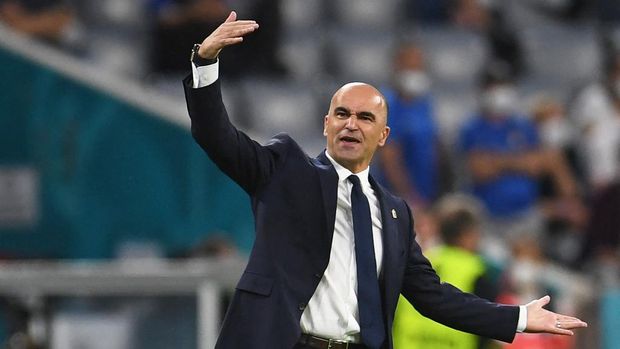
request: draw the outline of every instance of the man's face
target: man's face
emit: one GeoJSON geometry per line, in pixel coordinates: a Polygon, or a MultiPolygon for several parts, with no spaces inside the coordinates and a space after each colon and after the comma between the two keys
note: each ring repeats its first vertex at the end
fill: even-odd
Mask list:
{"type": "Polygon", "coordinates": [[[330,156],[340,164],[354,173],[360,172],[369,166],[370,161],[377,147],[384,145],[389,133],[389,127],[387,127],[387,108],[385,100],[379,91],[369,85],[361,83],[351,83],[344,86],[334,94],[330,106],[329,112],[324,121],[324,134],[327,138],[327,150],[330,156]]]}

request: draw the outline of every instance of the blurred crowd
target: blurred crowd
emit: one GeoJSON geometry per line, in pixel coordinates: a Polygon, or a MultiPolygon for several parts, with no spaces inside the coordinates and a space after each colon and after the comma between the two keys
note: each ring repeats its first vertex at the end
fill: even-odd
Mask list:
{"type": "MultiPolygon", "coordinates": [[[[256,19],[262,27],[244,43],[223,53],[220,71],[231,116],[243,127],[265,137],[287,129],[312,151],[321,150],[320,124],[330,95],[341,84],[352,79],[372,82],[381,88],[388,101],[391,136],[371,170],[413,207],[418,240],[444,279],[488,298],[519,304],[547,293],[554,296],[554,307],[565,313],[584,312],[601,290],[618,286],[620,277],[620,53],[620,3],[613,0],[378,0],[146,0],[140,1],[0,0],[0,19],[5,25],[59,47],[114,74],[122,74],[176,95],[182,93],[179,78],[189,72],[189,54],[192,44],[202,41],[234,8],[242,18],[256,19]]],[[[467,343],[471,341],[429,327],[425,337],[402,330],[399,348],[457,348],[450,342],[467,343]]],[[[531,336],[516,342],[512,348],[573,348],[576,342],[531,336]]],[[[421,321],[404,306],[398,308],[402,323],[421,321]]],[[[461,344],[463,348],[474,348],[479,344],[461,344]]]]}

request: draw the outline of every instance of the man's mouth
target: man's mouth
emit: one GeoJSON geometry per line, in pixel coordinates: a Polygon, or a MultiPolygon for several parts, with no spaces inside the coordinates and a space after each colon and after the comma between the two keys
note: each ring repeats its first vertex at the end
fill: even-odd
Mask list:
{"type": "Polygon", "coordinates": [[[342,142],[347,143],[361,143],[361,141],[357,138],[350,136],[342,136],[338,139],[342,142]]]}

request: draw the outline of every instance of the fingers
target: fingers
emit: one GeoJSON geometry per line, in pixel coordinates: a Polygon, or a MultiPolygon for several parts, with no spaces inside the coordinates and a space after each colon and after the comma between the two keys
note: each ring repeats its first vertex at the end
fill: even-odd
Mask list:
{"type": "Polygon", "coordinates": [[[587,323],[586,323],[579,319],[574,317],[562,315],[557,315],[556,317],[555,324],[551,328],[547,330],[547,332],[555,334],[572,336],[575,333],[571,329],[583,328],[587,327],[587,323]]]}
{"type": "Polygon", "coordinates": [[[575,317],[555,313],[542,308],[550,302],[550,298],[548,295],[537,300],[535,300],[527,304],[528,313],[527,314],[527,327],[524,332],[539,333],[547,333],[572,336],[574,334],[572,330],[574,329],[588,327],[587,323],[575,317]]]}
{"type": "Polygon", "coordinates": [[[541,307],[543,307],[549,303],[551,299],[549,295],[545,295],[545,296],[537,300],[537,301],[541,307]]]}
{"type": "Polygon", "coordinates": [[[222,40],[222,44],[225,46],[227,46],[239,43],[243,41],[243,37],[234,37],[236,38],[231,38],[222,40]]]}
{"type": "Polygon", "coordinates": [[[556,321],[556,328],[558,325],[562,328],[566,329],[583,328],[588,326],[587,323],[581,320],[574,318],[570,319],[561,319],[556,321]]]}
{"type": "Polygon", "coordinates": [[[529,308],[532,307],[539,307],[541,308],[548,304],[550,301],[550,296],[548,295],[545,296],[539,299],[535,300],[532,301],[525,305],[529,308]]]}
{"type": "Polygon", "coordinates": [[[570,330],[566,329],[554,328],[546,332],[548,333],[561,335],[572,336],[574,335],[574,332],[570,330]]]}
{"type": "Polygon", "coordinates": [[[237,44],[243,41],[243,37],[256,30],[259,26],[256,21],[250,20],[236,20],[236,12],[232,11],[224,23],[223,23],[203,41],[198,52],[201,57],[212,59],[217,57],[222,49],[227,46],[237,44]]]}
{"type": "Polygon", "coordinates": [[[229,15],[225,21],[225,23],[230,22],[234,22],[236,19],[237,15],[235,11],[231,11],[229,15]]]}

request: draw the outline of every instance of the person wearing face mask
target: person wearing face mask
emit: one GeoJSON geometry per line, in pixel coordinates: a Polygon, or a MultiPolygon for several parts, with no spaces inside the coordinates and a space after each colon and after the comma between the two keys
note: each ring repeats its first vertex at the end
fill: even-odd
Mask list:
{"type": "Polygon", "coordinates": [[[441,153],[433,103],[430,91],[431,81],[425,70],[423,50],[411,43],[406,43],[398,46],[394,59],[394,71],[391,88],[384,89],[384,94],[390,107],[390,115],[389,124],[392,130],[391,136],[381,154],[381,164],[382,170],[391,188],[413,205],[422,208],[432,203],[438,196],[440,190],[438,178],[440,174],[441,153]]]}
{"type": "Polygon", "coordinates": [[[536,126],[528,119],[518,114],[518,95],[509,77],[500,70],[496,71],[491,69],[483,75],[480,102],[481,109],[479,114],[466,123],[462,129],[460,143],[471,179],[473,193],[485,204],[491,219],[489,230],[495,237],[512,239],[520,231],[530,231],[537,235],[542,231],[544,215],[539,206],[539,179],[543,176],[550,176],[561,197],[574,197],[576,193],[576,185],[563,158],[555,151],[543,149],[536,126]]]}
{"type": "Polygon", "coordinates": [[[620,52],[609,53],[606,64],[606,74],[603,80],[584,88],[574,101],[571,113],[572,118],[576,121],[579,129],[579,139],[580,159],[585,171],[586,181],[592,191],[593,196],[603,191],[616,180],[619,179],[620,167],[620,52]]]}
{"type": "MultiPolygon", "coordinates": [[[[543,247],[547,256],[566,264],[575,264],[578,258],[580,241],[588,219],[588,210],[584,204],[583,196],[562,197],[555,187],[552,176],[543,176],[539,182],[542,205],[549,237],[543,247]],[[561,246],[566,248],[557,248],[561,246]]],[[[562,104],[555,98],[542,94],[535,97],[532,104],[531,113],[533,119],[540,134],[541,145],[546,151],[555,153],[561,165],[566,167],[565,174],[579,179],[582,171],[577,162],[576,131],[569,119],[565,115],[565,110],[562,104]]]]}

